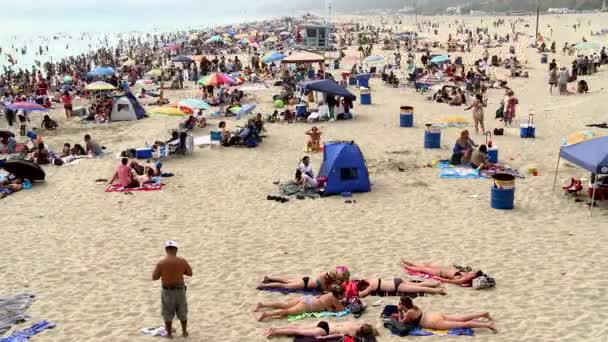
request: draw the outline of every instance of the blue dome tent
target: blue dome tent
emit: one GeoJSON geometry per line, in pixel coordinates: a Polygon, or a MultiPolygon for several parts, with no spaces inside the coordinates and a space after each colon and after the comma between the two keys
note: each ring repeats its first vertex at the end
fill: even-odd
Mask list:
{"type": "Polygon", "coordinates": [[[342,193],[367,192],[371,191],[371,186],[368,171],[364,157],[358,146],[353,142],[329,142],[324,144],[324,150],[323,161],[319,173],[319,177],[325,177],[326,181],[324,195],[340,194],[342,193]]]}

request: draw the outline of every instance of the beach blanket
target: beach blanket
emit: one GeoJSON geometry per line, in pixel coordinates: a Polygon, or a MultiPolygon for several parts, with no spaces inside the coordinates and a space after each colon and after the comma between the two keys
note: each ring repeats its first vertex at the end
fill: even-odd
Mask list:
{"type": "Polygon", "coordinates": [[[351,313],[352,312],[348,309],[344,309],[343,311],[337,312],[321,312],[305,313],[297,315],[293,315],[288,317],[288,322],[292,322],[308,318],[313,318],[336,317],[342,317],[347,315],[351,313]]]}
{"type": "Polygon", "coordinates": [[[290,181],[286,183],[279,184],[279,192],[280,196],[302,196],[306,198],[316,199],[321,197],[319,193],[314,189],[309,189],[303,190],[298,184],[293,181],[290,181]]]}
{"type": "Polygon", "coordinates": [[[498,173],[508,174],[513,176],[517,178],[526,178],[520,174],[518,170],[507,168],[503,170],[495,169],[487,169],[481,170],[473,169],[470,165],[466,165],[452,166],[449,161],[443,160],[437,163],[435,167],[440,169],[440,178],[445,179],[467,179],[490,178],[494,175],[498,173]]]}
{"type": "Polygon", "coordinates": [[[43,320],[36,323],[30,327],[19,331],[7,337],[0,338],[0,342],[25,342],[29,340],[29,338],[47,329],[51,329],[55,328],[56,324],[48,321],[43,320]]]}
{"type": "Polygon", "coordinates": [[[294,289],[274,288],[257,288],[258,290],[276,293],[287,294],[296,293],[303,294],[318,295],[322,294],[322,293],[316,290],[310,290],[294,289]]]}
{"type": "Polygon", "coordinates": [[[162,186],[165,184],[159,183],[150,183],[148,184],[144,184],[144,186],[143,187],[135,188],[127,188],[123,187],[119,184],[113,184],[108,186],[105,190],[105,192],[132,192],[153,191],[157,191],[162,190],[162,186]]]}
{"type": "MultiPolygon", "coordinates": [[[[406,273],[407,273],[414,276],[425,279],[431,279],[436,280],[441,282],[441,278],[428,274],[420,272],[413,271],[406,269],[404,269],[406,273]]],[[[460,284],[460,286],[465,287],[470,287],[473,285],[469,283],[470,284],[460,284]]]]}
{"type": "Polygon", "coordinates": [[[301,336],[297,336],[293,338],[293,342],[322,342],[320,341],[329,342],[377,342],[376,337],[352,337],[348,336],[342,337],[336,337],[327,339],[327,338],[320,339],[313,337],[301,336]]]}
{"type": "Polygon", "coordinates": [[[35,299],[35,296],[30,294],[20,294],[12,297],[0,297],[0,335],[4,334],[13,325],[29,320],[29,315],[25,313],[25,310],[29,308],[35,299]]]}

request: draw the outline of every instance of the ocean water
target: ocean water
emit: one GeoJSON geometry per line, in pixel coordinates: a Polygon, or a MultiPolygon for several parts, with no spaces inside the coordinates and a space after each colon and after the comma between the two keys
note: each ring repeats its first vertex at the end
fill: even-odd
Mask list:
{"type": "Polygon", "coordinates": [[[42,63],[80,54],[106,46],[112,46],[120,39],[135,37],[145,38],[148,33],[174,32],[179,30],[204,29],[215,26],[270,19],[274,16],[244,12],[238,13],[208,15],[203,11],[182,11],[178,8],[169,12],[157,10],[127,11],[114,8],[106,10],[89,10],[85,9],[63,10],[47,10],[42,13],[35,11],[21,11],[12,15],[5,12],[0,14],[0,47],[3,51],[0,55],[0,67],[29,68],[37,61],[42,63]],[[13,67],[9,62],[9,54],[18,64],[13,67]],[[42,55],[37,54],[40,46],[44,50],[42,55]],[[26,52],[22,54],[24,47],[26,52]]]}

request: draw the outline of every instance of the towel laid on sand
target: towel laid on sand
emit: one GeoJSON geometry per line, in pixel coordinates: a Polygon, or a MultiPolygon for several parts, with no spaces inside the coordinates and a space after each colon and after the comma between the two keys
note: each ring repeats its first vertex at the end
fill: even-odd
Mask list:
{"type": "Polygon", "coordinates": [[[328,339],[320,339],[313,337],[299,336],[295,336],[292,342],[322,342],[320,341],[327,342],[377,342],[376,337],[366,337],[368,338],[360,337],[350,337],[350,336],[330,338],[328,339]]]}
{"type": "Polygon", "coordinates": [[[158,336],[163,337],[167,336],[167,332],[164,326],[157,326],[159,327],[155,327],[143,328],[139,331],[147,335],[154,336],[158,336]]]}
{"type": "Polygon", "coordinates": [[[309,189],[303,190],[298,184],[293,181],[288,182],[283,184],[279,184],[279,196],[303,196],[307,198],[317,199],[321,197],[319,193],[314,189],[309,189]]]}
{"type": "Polygon", "coordinates": [[[105,192],[132,192],[151,191],[155,191],[162,190],[162,188],[164,184],[160,183],[150,183],[148,184],[144,184],[144,186],[143,187],[135,188],[127,188],[123,187],[119,184],[113,184],[108,186],[105,190],[105,192]]]}
{"type": "Polygon", "coordinates": [[[0,342],[25,342],[29,340],[29,338],[47,329],[51,329],[55,328],[55,324],[51,322],[43,320],[36,323],[30,327],[16,332],[8,337],[0,338],[0,342]]]}
{"type": "MultiPolygon", "coordinates": [[[[420,272],[413,271],[406,269],[404,269],[406,273],[407,273],[414,276],[426,279],[431,279],[439,281],[441,281],[441,278],[428,274],[420,272]]],[[[469,287],[473,286],[469,283],[470,284],[460,284],[460,286],[465,287],[469,287]]]]}
{"type": "Polygon", "coordinates": [[[440,169],[440,178],[445,179],[467,179],[490,178],[494,175],[498,173],[508,174],[513,176],[517,178],[526,178],[520,174],[518,170],[507,168],[503,170],[495,169],[490,169],[478,170],[473,168],[469,165],[464,165],[452,166],[449,161],[443,160],[437,163],[435,167],[440,169]]]}
{"type": "Polygon", "coordinates": [[[258,290],[277,293],[286,294],[296,293],[314,295],[321,295],[322,293],[316,290],[308,290],[294,289],[274,288],[257,288],[258,290]]]}
{"type": "MultiPolygon", "coordinates": [[[[401,335],[393,332],[394,335],[401,336],[474,336],[474,331],[469,328],[461,328],[446,330],[442,330],[430,329],[419,327],[415,327],[406,334],[408,335],[401,335]]],[[[392,315],[398,313],[398,307],[395,305],[386,305],[383,310],[381,314],[381,319],[387,322],[391,319],[392,315]]]]}
{"type": "Polygon", "coordinates": [[[293,315],[288,317],[288,322],[292,322],[300,320],[307,318],[312,318],[335,317],[342,317],[347,315],[351,313],[352,312],[348,309],[344,309],[343,311],[337,312],[323,312],[305,313],[297,315],[293,315]]]}
{"type": "Polygon", "coordinates": [[[25,310],[29,308],[35,299],[35,296],[31,294],[20,294],[12,297],[0,297],[0,335],[4,334],[5,332],[9,330],[11,326],[29,320],[29,315],[25,313],[25,310]]]}

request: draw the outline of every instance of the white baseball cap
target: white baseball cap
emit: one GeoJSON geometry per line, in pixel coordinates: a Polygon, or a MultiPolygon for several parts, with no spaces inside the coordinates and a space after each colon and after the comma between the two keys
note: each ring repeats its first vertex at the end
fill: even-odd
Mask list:
{"type": "Polygon", "coordinates": [[[169,240],[165,242],[165,248],[171,247],[178,248],[178,245],[176,241],[174,240],[169,240]]]}

